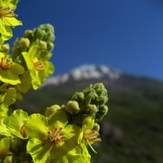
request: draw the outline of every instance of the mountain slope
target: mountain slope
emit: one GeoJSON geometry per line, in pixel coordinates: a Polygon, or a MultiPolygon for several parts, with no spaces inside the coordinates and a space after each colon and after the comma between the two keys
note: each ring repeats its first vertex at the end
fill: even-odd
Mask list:
{"type": "MultiPolygon", "coordinates": [[[[67,79],[61,82],[56,83],[51,81],[57,79],[53,78],[51,79],[39,90],[31,93],[25,97],[25,101],[24,106],[29,109],[33,112],[43,111],[46,106],[56,103],[63,103],[67,101],[74,91],[80,90],[86,86],[91,83],[98,82],[103,82],[107,86],[110,98],[110,110],[108,115],[105,119],[104,123],[102,124],[103,128],[102,129],[103,141],[101,145],[97,146],[99,153],[94,155],[94,162],[101,163],[101,162],[106,163],[163,163],[163,117],[163,82],[148,78],[135,76],[126,74],[109,68],[108,69],[112,70],[113,75],[109,75],[112,73],[102,73],[100,67],[89,68],[91,67],[87,66],[84,70],[78,67],[78,80],[72,75],[74,71],[68,74],[67,75],[67,79]],[[95,71],[99,73],[99,75],[92,75],[95,71]],[[90,72],[86,75],[83,75],[82,72],[90,72]],[[114,74],[118,74],[117,76],[114,74]]],[[[61,79],[63,76],[57,77],[61,79]]]]}

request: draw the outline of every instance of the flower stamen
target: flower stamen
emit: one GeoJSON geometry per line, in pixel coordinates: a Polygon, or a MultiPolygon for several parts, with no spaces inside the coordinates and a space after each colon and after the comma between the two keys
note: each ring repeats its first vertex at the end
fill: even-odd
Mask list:
{"type": "Polygon", "coordinates": [[[24,123],[20,129],[20,132],[21,134],[24,138],[27,137],[27,128],[24,123]]]}
{"type": "Polygon", "coordinates": [[[63,128],[56,128],[48,132],[48,134],[50,138],[52,144],[58,144],[63,141],[64,141],[64,136],[61,135],[61,132],[63,128]]]}
{"type": "Polygon", "coordinates": [[[0,18],[5,17],[14,17],[17,15],[15,15],[13,10],[8,7],[0,7],[0,18]]]}
{"type": "Polygon", "coordinates": [[[42,62],[38,60],[33,60],[33,65],[37,71],[43,71],[44,70],[44,66],[43,62],[42,62]]]}
{"type": "Polygon", "coordinates": [[[100,143],[101,142],[101,138],[99,138],[99,133],[97,131],[93,130],[86,130],[84,133],[83,137],[85,141],[91,143],[92,144],[96,143],[100,143]]]}
{"type": "Polygon", "coordinates": [[[10,69],[13,63],[11,59],[7,57],[3,57],[1,58],[0,59],[0,69],[5,70],[6,70],[10,69]]]}

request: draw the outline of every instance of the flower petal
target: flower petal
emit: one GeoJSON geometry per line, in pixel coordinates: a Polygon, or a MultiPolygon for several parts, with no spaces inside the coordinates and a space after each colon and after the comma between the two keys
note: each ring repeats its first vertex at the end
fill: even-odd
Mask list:
{"type": "Polygon", "coordinates": [[[44,116],[40,114],[31,114],[33,115],[29,116],[27,123],[27,127],[29,136],[31,138],[35,137],[33,138],[44,139],[42,140],[47,139],[47,135],[49,130],[48,131],[47,122],[47,118],[44,116]]]}
{"type": "Polygon", "coordinates": [[[5,123],[11,134],[23,139],[26,138],[27,138],[27,127],[26,129],[22,127],[25,127],[26,122],[28,118],[28,113],[20,109],[18,109],[14,111],[10,116],[5,119],[5,123]]]}
{"type": "Polygon", "coordinates": [[[7,26],[15,27],[16,26],[22,25],[22,22],[14,17],[5,17],[3,20],[4,25],[7,26]]]}
{"type": "Polygon", "coordinates": [[[48,161],[50,158],[50,153],[51,149],[49,145],[47,144],[43,144],[42,141],[38,140],[40,139],[32,138],[34,139],[30,139],[27,144],[27,152],[31,155],[34,162],[35,163],[43,163],[48,162],[48,161]]]}

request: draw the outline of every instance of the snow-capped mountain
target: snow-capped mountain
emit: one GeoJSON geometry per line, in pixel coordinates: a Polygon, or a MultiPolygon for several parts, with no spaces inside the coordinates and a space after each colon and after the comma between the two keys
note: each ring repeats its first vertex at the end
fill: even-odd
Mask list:
{"type": "Polygon", "coordinates": [[[60,75],[53,77],[49,78],[45,84],[44,85],[44,86],[51,85],[56,85],[67,82],[67,81],[72,80],[76,81],[80,80],[89,79],[99,79],[103,77],[107,77],[112,80],[119,79],[122,73],[121,71],[114,69],[111,68],[107,66],[103,65],[98,66],[94,65],[83,65],[75,69],[73,69],[70,73],[66,73],[62,75],[60,75]]]}

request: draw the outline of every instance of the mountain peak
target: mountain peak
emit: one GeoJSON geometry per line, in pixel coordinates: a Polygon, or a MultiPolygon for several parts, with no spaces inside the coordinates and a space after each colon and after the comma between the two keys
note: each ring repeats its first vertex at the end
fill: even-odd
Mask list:
{"type": "Polygon", "coordinates": [[[108,78],[113,80],[114,79],[119,79],[122,73],[119,70],[113,69],[105,65],[101,65],[97,66],[93,64],[88,64],[90,65],[85,64],[87,65],[82,65],[74,69],[68,73],[62,74],[64,75],[60,75],[53,77],[49,78],[45,85],[50,85],[52,84],[57,85],[61,83],[64,83],[71,79],[71,80],[75,80],[92,79],[99,79],[103,77],[108,77],[108,78]]]}
{"type": "Polygon", "coordinates": [[[119,78],[120,72],[116,70],[114,70],[104,65],[97,66],[92,64],[93,65],[83,65],[71,71],[71,73],[70,73],[75,80],[87,79],[94,78],[100,78],[105,75],[109,75],[107,76],[111,78],[111,79],[115,79],[119,78]]]}

